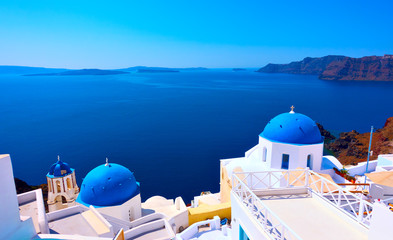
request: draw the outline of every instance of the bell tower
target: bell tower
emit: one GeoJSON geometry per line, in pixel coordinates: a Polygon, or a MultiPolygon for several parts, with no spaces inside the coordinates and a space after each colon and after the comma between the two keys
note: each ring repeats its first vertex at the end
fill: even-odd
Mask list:
{"type": "Polygon", "coordinates": [[[60,160],[59,155],[56,163],[52,164],[47,175],[48,193],[48,198],[47,202],[48,204],[49,212],[58,210],[69,207],[75,205],[75,201],[79,192],[79,188],[77,185],[75,175],[75,169],[70,168],[68,164],[60,160]]]}

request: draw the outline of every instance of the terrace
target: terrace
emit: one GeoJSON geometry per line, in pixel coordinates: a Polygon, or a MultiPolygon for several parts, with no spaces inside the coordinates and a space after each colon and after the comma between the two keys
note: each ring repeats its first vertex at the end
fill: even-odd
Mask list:
{"type": "Polygon", "coordinates": [[[299,170],[286,170],[255,172],[246,172],[234,173],[232,179],[233,186],[231,195],[251,214],[258,224],[271,239],[315,239],[317,235],[319,239],[367,239],[372,213],[372,204],[362,198],[361,194],[357,195],[316,173],[307,169],[299,170]]]}

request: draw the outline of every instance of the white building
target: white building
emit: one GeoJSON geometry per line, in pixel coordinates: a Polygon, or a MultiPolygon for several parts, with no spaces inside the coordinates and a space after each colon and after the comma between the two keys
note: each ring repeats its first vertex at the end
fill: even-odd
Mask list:
{"type": "Polygon", "coordinates": [[[295,170],[284,170],[240,173],[233,173],[233,188],[231,192],[232,219],[231,223],[232,229],[232,239],[246,240],[251,239],[316,239],[320,240],[341,239],[368,239],[372,240],[391,239],[393,233],[392,228],[388,227],[386,223],[393,221],[393,214],[385,204],[378,202],[372,203],[363,198],[361,194],[355,194],[318,174],[307,169],[299,169],[295,170]],[[263,178],[275,179],[269,184],[256,184],[263,181],[263,178]],[[278,186],[275,182],[281,182],[278,186]]]}
{"type": "Polygon", "coordinates": [[[76,182],[75,169],[70,168],[68,164],[60,160],[60,158],[58,155],[58,161],[51,166],[46,176],[47,180],[48,188],[48,205],[49,211],[54,211],[69,207],[75,205],[75,201],[77,196],[79,192],[79,188],[76,182]]]}
{"type": "Polygon", "coordinates": [[[293,112],[293,108],[289,113],[283,113],[275,117],[267,123],[263,131],[259,136],[259,143],[255,146],[246,152],[244,157],[221,160],[221,172],[220,189],[222,202],[229,201],[229,195],[231,187],[231,178],[233,172],[262,171],[273,169],[284,169],[282,170],[301,168],[308,168],[317,172],[324,172],[326,165],[330,170],[335,164],[325,164],[331,161],[327,158],[323,158],[323,146],[324,140],[316,123],[310,118],[302,114],[293,112]]]}
{"type": "Polygon", "coordinates": [[[18,240],[19,239],[30,239],[36,235],[36,233],[33,222],[31,217],[22,217],[19,212],[19,206],[16,191],[10,156],[7,154],[2,154],[0,157],[0,183],[1,195],[0,214],[0,239],[18,240]]]}

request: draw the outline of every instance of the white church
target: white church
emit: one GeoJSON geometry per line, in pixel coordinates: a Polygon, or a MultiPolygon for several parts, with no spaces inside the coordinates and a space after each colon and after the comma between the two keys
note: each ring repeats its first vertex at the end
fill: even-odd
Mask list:
{"type": "Polygon", "coordinates": [[[232,186],[230,182],[232,177],[232,172],[253,172],[273,170],[284,170],[302,168],[308,168],[316,172],[334,175],[333,167],[340,169],[343,167],[336,158],[329,156],[323,156],[324,139],[321,135],[320,131],[315,121],[303,114],[294,112],[293,105],[290,112],[280,114],[269,121],[265,127],[262,133],[258,136],[259,140],[258,144],[246,152],[244,157],[221,160],[221,179],[220,186],[221,200],[225,202],[230,200],[229,196],[232,186]]]}

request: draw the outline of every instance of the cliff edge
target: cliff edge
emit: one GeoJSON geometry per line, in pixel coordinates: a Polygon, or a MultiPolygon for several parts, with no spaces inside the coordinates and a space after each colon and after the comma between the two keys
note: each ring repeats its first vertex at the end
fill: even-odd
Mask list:
{"type": "Polygon", "coordinates": [[[301,61],[295,61],[288,64],[274,64],[270,63],[263,67],[256,71],[258,72],[271,73],[281,73],[298,74],[319,75],[325,70],[328,65],[334,61],[339,61],[347,57],[344,56],[333,55],[328,55],[328,56],[317,58],[306,57],[301,61]]]}
{"type": "Polygon", "coordinates": [[[354,58],[346,57],[342,60],[336,61],[331,62],[321,74],[318,78],[325,80],[346,80],[369,81],[393,81],[393,55],[385,55],[383,56],[373,56],[358,58],[354,58]]]}
{"type": "Polygon", "coordinates": [[[359,58],[354,58],[336,55],[331,55],[319,58],[311,58],[309,57],[305,58],[301,61],[292,62],[288,64],[268,64],[264,67],[260,68],[257,72],[272,73],[304,74],[313,75],[319,75],[319,79],[328,80],[367,81],[393,81],[393,55],[386,54],[383,56],[370,56],[359,58]]]}

